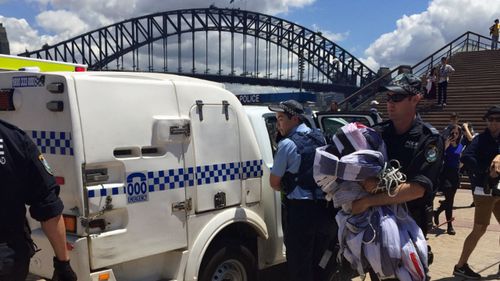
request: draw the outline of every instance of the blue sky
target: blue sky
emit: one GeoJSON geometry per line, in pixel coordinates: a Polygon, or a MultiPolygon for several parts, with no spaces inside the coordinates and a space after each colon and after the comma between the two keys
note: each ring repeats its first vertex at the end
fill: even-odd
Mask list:
{"type": "Polygon", "coordinates": [[[352,52],[356,55],[360,56],[367,47],[380,36],[385,33],[393,31],[396,27],[396,21],[404,14],[409,15],[424,12],[427,8],[428,2],[424,0],[322,0],[318,0],[313,5],[298,9],[294,9],[288,14],[282,16],[287,19],[301,24],[309,28],[316,27],[320,30],[324,29],[331,32],[343,34],[347,32],[348,34],[344,40],[337,42],[338,44],[352,52]]]}
{"type": "Polygon", "coordinates": [[[316,31],[320,31],[326,36],[361,59],[375,71],[380,66],[393,66],[403,64],[413,64],[469,30],[486,35],[494,19],[500,17],[500,0],[306,0],[233,0],[194,0],[0,0],[0,21],[7,27],[12,53],[16,54],[27,49],[31,50],[38,49],[45,43],[53,44],[91,30],[129,18],[151,13],[186,8],[200,8],[214,4],[218,7],[231,7],[250,10],[277,16],[299,24],[316,31]]]}

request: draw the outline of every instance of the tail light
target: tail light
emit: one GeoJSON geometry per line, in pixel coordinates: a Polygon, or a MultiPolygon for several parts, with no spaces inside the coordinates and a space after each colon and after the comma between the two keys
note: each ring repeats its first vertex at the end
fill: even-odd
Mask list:
{"type": "Polygon", "coordinates": [[[65,183],[65,179],[64,177],[56,176],[55,179],[57,184],[60,185],[64,185],[65,183]]]}
{"type": "Polygon", "coordinates": [[[77,220],[76,216],[68,215],[63,215],[64,225],[65,223],[66,232],[72,233],[76,234],[77,220]]]}
{"type": "Polygon", "coordinates": [[[1,89],[0,92],[0,111],[14,111],[15,109],[13,99],[13,95],[14,89],[1,89]]]}
{"type": "Polygon", "coordinates": [[[110,277],[110,276],[109,272],[105,272],[107,273],[103,273],[99,274],[98,279],[100,281],[108,281],[110,277]]]}

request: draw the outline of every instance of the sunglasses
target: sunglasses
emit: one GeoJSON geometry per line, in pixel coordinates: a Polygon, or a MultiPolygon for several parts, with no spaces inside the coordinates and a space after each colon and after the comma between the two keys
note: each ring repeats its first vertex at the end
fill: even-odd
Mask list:
{"type": "Polygon", "coordinates": [[[410,96],[409,95],[396,93],[397,94],[390,94],[392,95],[386,94],[387,102],[393,102],[397,103],[402,101],[406,98],[410,96]]]}
{"type": "Polygon", "coordinates": [[[489,117],[486,119],[490,122],[500,122],[500,117],[489,117]]]}

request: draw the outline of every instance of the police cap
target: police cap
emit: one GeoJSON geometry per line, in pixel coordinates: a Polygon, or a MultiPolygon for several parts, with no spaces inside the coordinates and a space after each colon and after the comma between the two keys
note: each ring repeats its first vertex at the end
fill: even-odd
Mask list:
{"type": "Polygon", "coordinates": [[[274,112],[284,112],[293,115],[298,116],[302,116],[304,113],[304,107],[300,103],[295,100],[288,100],[275,105],[270,105],[268,106],[269,110],[273,111],[274,112]]]}
{"type": "Polygon", "coordinates": [[[416,95],[421,93],[421,82],[420,78],[415,75],[408,73],[403,73],[398,75],[390,81],[388,85],[381,87],[381,91],[390,91],[396,93],[410,95],[408,96],[416,95]]]}
{"type": "Polygon", "coordinates": [[[500,116],[500,105],[496,105],[491,107],[490,107],[483,117],[483,119],[487,119],[490,115],[499,114],[500,116]]]}

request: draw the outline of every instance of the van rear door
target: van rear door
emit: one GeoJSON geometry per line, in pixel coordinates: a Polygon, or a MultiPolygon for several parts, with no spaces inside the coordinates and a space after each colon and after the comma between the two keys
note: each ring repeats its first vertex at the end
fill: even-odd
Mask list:
{"type": "Polygon", "coordinates": [[[173,83],[167,80],[131,74],[102,73],[74,75],[81,118],[86,160],[85,166],[87,210],[87,218],[95,223],[88,225],[90,241],[90,261],[92,270],[128,261],[187,247],[186,198],[185,189],[193,180],[193,172],[185,168],[184,153],[184,145],[188,138],[185,134],[169,135],[185,125],[179,113],[177,97],[173,83]]]}
{"type": "MultiPolygon", "coordinates": [[[[3,72],[0,76],[0,105],[12,101],[12,109],[0,111],[0,119],[4,120],[17,126],[26,132],[33,140],[49,165],[57,181],[61,187],[60,196],[64,203],[65,208],[64,213],[78,216],[83,208],[81,165],[83,161],[83,154],[79,129],[78,113],[72,110],[76,102],[73,97],[68,94],[73,87],[72,80],[68,80],[62,75],[22,72],[3,72]]],[[[79,234],[83,234],[83,229],[77,229],[79,234]]],[[[37,230],[38,225],[31,226],[37,230]]]]}
{"type": "Polygon", "coordinates": [[[241,204],[241,186],[240,169],[243,171],[250,167],[253,163],[241,162],[240,141],[238,122],[238,116],[231,105],[228,103],[210,103],[204,104],[199,100],[197,104],[193,104],[190,111],[190,115],[196,165],[196,195],[195,212],[202,212],[241,204]]]}
{"type": "MultiPolygon", "coordinates": [[[[72,260],[77,264],[74,268],[79,276],[88,274],[86,251],[87,243],[85,239],[86,233],[79,223],[79,217],[82,216],[85,208],[84,203],[82,175],[82,165],[84,158],[80,127],[80,122],[73,90],[74,86],[73,81],[67,74],[62,74],[31,72],[0,72],[0,108],[0,119],[13,124],[24,130],[32,139],[48,164],[47,170],[52,172],[61,188],[59,195],[64,204],[63,214],[67,217],[66,222],[74,222],[66,228],[68,233],[67,240],[76,249],[70,253],[72,260]],[[5,105],[11,105],[7,109],[5,105]]],[[[34,241],[42,251],[37,252],[31,261],[30,272],[41,276],[50,277],[52,273],[52,262],[53,254],[49,242],[42,231],[39,223],[27,216],[32,230],[32,237],[34,241]]]]}

